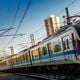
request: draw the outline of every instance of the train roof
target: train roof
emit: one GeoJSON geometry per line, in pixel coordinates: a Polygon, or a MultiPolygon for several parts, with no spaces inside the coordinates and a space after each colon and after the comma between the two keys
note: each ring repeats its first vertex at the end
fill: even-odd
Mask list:
{"type": "Polygon", "coordinates": [[[54,33],[54,34],[49,36],[45,38],[41,41],[39,42],[35,45],[30,47],[31,48],[33,48],[47,41],[51,39],[57,35],[61,34],[62,32],[71,26],[72,25],[64,25],[66,26],[62,26],[58,32],[54,33]]]}
{"type": "Polygon", "coordinates": [[[24,49],[19,52],[20,53],[27,51],[29,49],[24,49]]]}

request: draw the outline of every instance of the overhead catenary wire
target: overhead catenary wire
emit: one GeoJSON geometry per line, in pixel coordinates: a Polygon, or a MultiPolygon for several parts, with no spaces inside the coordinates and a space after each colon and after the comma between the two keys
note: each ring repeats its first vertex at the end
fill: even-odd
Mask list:
{"type": "MultiPolygon", "coordinates": [[[[71,3],[64,7],[70,8],[69,7],[73,4],[78,0],[73,0],[71,3]]],[[[55,15],[57,16],[60,15],[65,9],[66,8],[63,9],[59,12],[55,15]]]]}
{"type": "Polygon", "coordinates": [[[4,29],[0,29],[0,31],[8,30],[10,28],[6,28],[4,29]]]}
{"type": "MultiPolygon", "coordinates": [[[[73,0],[71,3],[66,6],[67,7],[69,7],[77,1],[75,0],[73,0]]],[[[57,16],[62,13],[65,9],[66,8],[63,9],[58,13],[55,15],[57,16]]],[[[35,34],[40,31],[41,27],[33,33],[34,34],[35,34]]],[[[36,40],[38,40],[44,37],[43,35],[42,37],[41,37],[38,39],[36,40]]],[[[62,23],[64,24],[64,22],[59,22],[62,23]]],[[[53,23],[56,24],[58,23],[53,23]]]]}
{"type": "MultiPolygon", "coordinates": [[[[15,33],[15,34],[16,35],[19,29],[20,28],[25,16],[30,6],[31,2],[31,0],[29,0],[29,2],[26,8],[21,20],[15,33]]],[[[15,36],[13,38],[14,39],[15,36]]]]}
{"type": "MultiPolygon", "coordinates": [[[[25,16],[27,11],[28,11],[29,5],[30,7],[31,0],[30,0],[28,5],[26,9],[22,18],[19,25],[18,26],[17,31],[16,29],[15,35],[16,35],[20,27],[25,16]]],[[[75,1],[76,0],[73,0],[67,7],[71,6],[75,1]]],[[[61,10],[57,15],[61,13],[63,10],[61,10]]],[[[12,40],[16,37],[14,36],[11,41],[12,43],[12,40]]],[[[34,33],[38,32],[38,30],[35,32],[34,33]]],[[[40,27],[39,31],[41,29],[40,27]]]]}
{"type": "MultiPolygon", "coordinates": [[[[12,23],[11,22],[10,28],[13,28],[13,26],[15,22],[18,12],[20,8],[21,0],[18,0],[18,4],[16,10],[12,23]]],[[[8,31],[7,35],[10,33],[8,31]]],[[[5,41],[7,37],[4,39],[5,41]]],[[[3,30],[5,30],[4,28],[3,30]]]]}
{"type": "Polygon", "coordinates": [[[9,28],[7,29],[3,32],[0,34],[0,36],[1,36],[12,29],[15,29],[13,28],[9,28]]]}
{"type": "MultiPolygon", "coordinates": [[[[20,41],[22,42],[18,44],[27,44],[28,42],[26,40],[31,38],[30,37],[29,35],[27,38],[26,36],[26,39],[22,41],[20,41]],[[22,43],[25,42],[27,43],[22,43]]],[[[46,35],[44,35],[40,37],[35,40],[37,42],[42,39],[46,37],[46,35]]],[[[42,27],[41,27],[34,32],[32,33],[35,34],[36,34],[40,32],[42,27]]],[[[60,22],[61,25],[63,23],[64,25],[64,22],[60,22]]],[[[57,24],[59,23],[55,23],[53,24],[57,24]]],[[[30,40],[28,40],[28,41],[29,41],[30,40]]],[[[31,42],[30,43],[31,45],[31,42]]]]}
{"type": "Polygon", "coordinates": [[[28,4],[26,8],[22,17],[19,24],[14,36],[13,37],[11,40],[12,41],[9,41],[7,45],[5,46],[7,46],[13,41],[15,37],[18,32],[19,28],[20,28],[25,16],[30,6],[31,2],[31,0],[29,0],[28,4]]]}
{"type": "Polygon", "coordinates": [[[11,26],[12,28],[14,24],[17,16],[18,12],[20,8],[21,0],[19,0],[19,1],[15,14],[14,18],[12,22],[11,26]]]}
{"type": "MultiPolygon", "coordinates": [[[[20,25],[21,25],[23,20],[19,21],[21,22],[18,27],[15,33],[15,35],[16,35],[20,27],[20,25]]],[[[76,0],[74,0],[66,7],[70,7],[75,1],[76,0]]],[[[57,15],[57,16],[62,13],[64,9],[60,11],[57,15]]],[[[14,36],[11,41],[11,42],[10,41],[8,45],[13,41],[15,37],[16,36],[14,36]]],[[[25,14],[23,17],[24,19],[25,14]]],[[[35,33],[38,32],[37,30],[35,33]]]]}
{"type": "Polygon", "coordinates": [[[16,10],[15,15],[11,24],[10,28],[12,28],[15,22],[18,12],[20,8],[21,0],[19,0],[18,5],[16,10]]]}
{"type": "Polygon", "coordinates": [[[75,14],[75,15],[80,14],[80,11],[75,14]]]}
{"type": "Polygon", "coordinates": [[[69,7],[74,4],[77,0],[73,0],[71,3],[66,6],[67,7],[69,7]]]}

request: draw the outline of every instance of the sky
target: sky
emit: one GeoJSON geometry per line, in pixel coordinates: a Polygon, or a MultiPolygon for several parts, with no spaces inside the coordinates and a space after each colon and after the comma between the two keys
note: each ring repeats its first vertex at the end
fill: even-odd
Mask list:
{"type": "MultiPolygon", "coordinates": [[[[31,3],[29,8],[25,16],[19,29],[17,34],[26,34],[23,36],[16,36],[14,40],[8,45],[7,44],[11,41],[12,37],[8,36],[10,37],[0,37],[0,49],[1,53],[3,53],[2,50],[5,50],[7,54],[9,51],[10,53],[10,48],[8,47],[12,46],[14,47],[15,53],[19,51],[25,46],[27,47],[30,43],[30,37],[29,39],[30,34],[34,34],[35,40],[37,41],[42,37],[44,38],[46,35],[44,23],[44,19],[48,18],[47,17],[47,16],[52,15],[56,15],[60,18],[60,22],[64,21],[63,20],[62,16],[65,16],[66,15],[65,11],[65,7],[68,6],[70,15],[73,15],[79,12],[80,12],[80,0],[31,0],[31,3]],[[72,5],[68,5],[73,1],[75,2],[71,4],[72,5]],[[26,43],[27,44],[22,44],[22,43],[26,43]],[[22,45],[19,45],[20,44],[22,45]]],[[[29,2],[29,0],[0,0],[0,29],[11,28],[9,27],[14,27],[16,29],[13,29],[3,35],[11,34],[15,34],[15,30],[16,31],[22,17],[27,6],[29,2]],[[12,23],[14,19],[18,4],[19,4],[20,1],[20,3],[19,10],[18,10],[15,21],[13,25],[14,26],[11,26],[12,23]]],[[[2,32],[2,31],[0,32],[1,34],[2,32]]]]}

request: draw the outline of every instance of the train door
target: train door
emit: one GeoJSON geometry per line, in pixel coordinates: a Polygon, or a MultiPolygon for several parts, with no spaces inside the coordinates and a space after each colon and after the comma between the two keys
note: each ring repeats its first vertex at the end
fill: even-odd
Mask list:
{"type": "Polygon", "coordinates": [[[47,45],[49,56],[50,59],[51,57],[52,52],[53,53],[52,49],[52,45],[50,41],[47,45]]]}
{"type": "Polygon", "coordinates": [[[70,36],[71,35],[67,35],[62,38],[63,50],[65,60],[73,60],[74,56],[73,57],[74,53],[73,48],[72,40],[70,36]]]}

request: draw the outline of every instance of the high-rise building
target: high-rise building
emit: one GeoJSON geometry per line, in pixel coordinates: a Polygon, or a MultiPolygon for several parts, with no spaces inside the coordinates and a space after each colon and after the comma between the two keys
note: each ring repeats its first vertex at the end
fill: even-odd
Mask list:
{"type": "Polygon", "coordinates": [[[59,18],[55,16],[51,15],[46,18],[48,19],[45,19],[45,24],[47,36],[51,35],[58,31],[60,29],[60,25],[59,18]]]}

